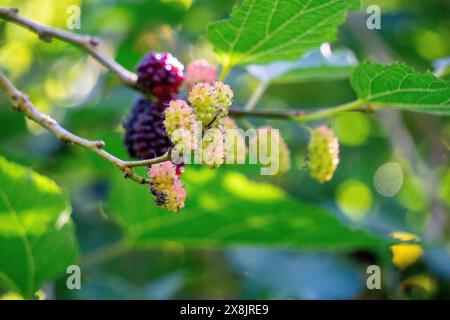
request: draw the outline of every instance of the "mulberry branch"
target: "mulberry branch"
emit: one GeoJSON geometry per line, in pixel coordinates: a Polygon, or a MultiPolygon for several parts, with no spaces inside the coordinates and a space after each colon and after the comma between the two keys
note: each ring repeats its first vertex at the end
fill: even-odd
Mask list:
{"type": "Polygon", "coordinates": [[[29,119],[33,121],[49,131],[60,140],[67,143],[81,146],[97,154],[111,163],[116,167],[123,172],[124,176],[140,184],[148,184],[149,180],[133,172],[133,167],[145,166],[166,161],[170,159],[170,152],[160,157],[138,161],[125,161],[118,158],[104,150],[105,144],[103,141],[99,140],[94,141],[83,138],[72,133],[64,128],[54,119],[50,116],[42,112],[29,100],[28,96],[16,88],[0,70],[0,89],[5,92],[14,108],[25,115],[29,119]]]}

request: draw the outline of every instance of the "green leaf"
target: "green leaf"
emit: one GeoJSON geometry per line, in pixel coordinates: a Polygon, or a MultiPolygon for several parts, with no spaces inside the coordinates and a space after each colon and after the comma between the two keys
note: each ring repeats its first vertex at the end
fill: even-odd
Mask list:
{"type": "Polygon", "coordinates": [[[411,67],[401,64],[394,64],[389,66],[369,63],[361,63],[355,70],[351,80],[352,86],[360,99],[366,102],[400,108],[412,111],[445,114],[450,115],[450,82],[437,78],[430,73],[420,73],[416,71],[411,67]]]}
{"type": "Polygon", "coordinates": [[[323,42],[330,42],[335,40],[337,32],[337,27],[345,21],[347,11],[353,9],[360,9],[360,0],[244,0],[241,5],[234,8],[230,19],[214,23],[209,26],[208,33],[209,39],[225,66],[230,67],[235,65],[262,64],[280,60],[290,60],[297,59],[309,50],[320,47],[323,42]]]}
{"type": "Polygon", "coordinates": [[[311,68],[299,69],[289,72],[273,81],[274,84],[291,84],[307,82],[322,81],[332,81],[349,79],[351,77],[354,67],[352,66],[332,66],[324,65],[311,68]]]}
{"type": "Polygon", "coordinates": [[[77,247],[70,218],[70,207],[66,199],[62,196],[61,191],[53,181],[26,168],[9,162],[0,156],[0,286],[20,294],[24,297],[29,298],[47,281],[55,279],[65,271],[67,266],[74,263],[77,255],[77,247]]]}
{"type": "Polygon", "coordinates": [[[296,201],[290,198],[279,188],[269,184],[252,182],[240,173],[223,168],[219,171],[188,167],[183,177],[189,196],[185,209],[176,214],[158,209],[154,204],[148,189],[131,182],[118,179],[113,185],[106,211],[119,221],[130,243],[140,247],[180,246],[193,247],[226,247],[238,245],[245,245],[290,248],[340,249],[373,248],[385,243],[361,231],[346,227],[324,209],[296,201]]]}

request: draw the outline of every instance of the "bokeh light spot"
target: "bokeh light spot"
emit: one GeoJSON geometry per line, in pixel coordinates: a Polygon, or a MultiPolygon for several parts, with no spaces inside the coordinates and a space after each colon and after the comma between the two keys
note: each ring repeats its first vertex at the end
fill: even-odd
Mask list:
{"type": "Polygon", "coordinates": [[[0,51],[0,66],[8,70],[12,79],[14,79],[18,77],[28,70],[31,64],[32,60],[32,54],[30,48],[25,44],[21,42],[17,41],[11,41],[1,46],[0,51]]]}
{"type": "Polygon", "coordinates": [[[424,185],[419,177],[410,174],[404,176],[404,180],[403,185],[398,195],[398,200],[401,205],[407,208],[412,211],[417,212],[422,212],[426,210],[427,206],[426,190],[424,185]]]}
{"type": "Polygon", "coordinates": [[[224,178],[223,185],[226,190],[234,195],[248,200],[261,201],[272,201],[284,198],[284,193],[278,188],[272,185],[264,183],[258,183],[251,181],[241,173],[228,173],[224,178]]]}
{"type": "Polygon", "coordinates": [[[340,185],[337,192],[337,203],[340,208],[350,219],[355,220],[360,220],[364,218],[367,214],[372,205],[373,198],[370,190],[367,185],[359,181],[355,180],[347,180],[340,185]]]}
{"type": "Polygon", "coordinates": [[[420,30],[415,37],[416,48],[419,54],[423,57],[427,59],[432,60],[440,58],[446,55],[447,51],[447,44],[445,38],[438,33],[430,30],[420,30]]]}
{"type": "Polygon", "coordinates": [[[348,113],[337,116],[334,121],[333,126],[342,145],[352,146],[356,146],[363,145],[368,139],[370,132],[370,123],[368,119],[365,115],[358,113],[348,113]]]}

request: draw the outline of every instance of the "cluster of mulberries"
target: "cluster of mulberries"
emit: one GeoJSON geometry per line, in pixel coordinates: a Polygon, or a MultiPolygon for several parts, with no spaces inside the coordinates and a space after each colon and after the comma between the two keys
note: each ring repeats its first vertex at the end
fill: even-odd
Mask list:
{"type": "Polygon", "coordinates": [[[177,212],[184,207],[185,202],[187,195],[185,190],[179,178],[180,173],[177,166],[169,161],[164,162],[151,165],[149,169],[149,176],[151,180],[150,187],[151,192],[155,198],[155,203],[162,208],[171,211],[177,212]]]}
{"type": "Polygon", "coordinates": [[[226,148],[225,119],[232,102],[233,93],[229,87],[221,82],[216,81],[212,84],[204,83],[199,83],[194,86],[189,95],[189,104],[182,100],[172,100],[165,112],[165,127],[175,147],[177,156],[182,156],[200,146],[202,150],[201,154],[202,158],[202,163],[206,166],[212,168],[217,168],[225,162],[226,148]],[[197,119],[203,126],[203,135],[200,140],[196,135],[195,130],[197,123],[197,119]]]}
{"type": "MultiPolygon", "coordinates": [[[[204,150],[202,156],[203,162],[207,167],[215,168],[223,164],[225,157],[226,143],[225,134],[226,118],[233,94],[229,86],[217,81],[217,74],[216,69],[204,60],[195,61],[188,66],[185,85],[189,92],[189,104],[185,101],[175,99],[184,80],[183,65],[169,53],[150,52],[140,62],[137,69],[138,78],[136,87],[145,94],[151,96],[139,98],[135,103],[127,120],[124,124],[125,132],[125,143],[129,152],[130,156],[142,159],[148,159],[164,155],[170,149],[177,155],[190,152],[200,145],[204,150]],[[194,136],[197,119],[203,124],[205,132],[201,138],[194,136]]],[[[149,166],[150,189],[157,205],[168,210],[177,211],[183,207],[186,199],[186,193],[179,178],[183,170],[183,163],[173,162],[164,162],[149,166]]]]}
{"type": "MultiPolygon", "coordinates": [[[[137,88],[147,96],[138,98],[133,106],[129,117],[124,124],[125,132],[125,142],[130,156],[142,159],[149,159],[161,156],[171,150],[180,157],[201,147],[202,164],[210,168],[217,168],[227,161],[238,163],[246,155],[245,137],[236,124],[228,115],[230,106],[232,105],[233,93],[229,86],[217,80],[217,70],[205,60],[195,61],[188,65],[185,78],[183,72],[184,66],[169,53],[149,52],[137,66],[137,88]],[[176,99],[184,80],[188,95],[187,101],[176,99]],[[196,136],[196,126],[200,122],[203,127],[201,138],[196,136]]],[[[172,161],[167,161],[149,166],[148,173],[150,180],[150,191],[157,205],[165,209],[176,212],[184,207],[187,195],[180,178],[183,171],[183,162],[177,162],[172,153],[172,161]]],[[[311,130],[311,138],[308,146],[309,172],[314,179],[321,183],[331,180],[339,162],[339,142],[332,130],[324,125],[311,130]]],[[[286,143],[277,130],[268,127],[258,128],[258,134],[250,141],[256,148],[259,160],[263,165],[277,168],[276,175],[281,175],[289,171],[291,167],[290,152],[286,143]],[[278,152],[278,159],[273,159],[274,152],[278,152]],[[275,166],[266,160],[276,161],[275,166]]]]}
{"type": "Polygon", "coordinates": [[[309,161],[308,166],[310,175],[316,180],[321,183],[323,183],[331,180],[339,162],[339,143],[337,138],[332,130],[324,125],[322,125],[312,130],[310,140],[308,147],[308,153],[309,161]]]}
{"type": "MultiPolygon", "coordinates": [[[[169,53],[149,52],[141,61],[137,68],[138,79],[137,84],[138,89],[150,97],[140,97],[134,104],[128,118],[124,123],[125,135],[124,141],[131,157],[142,159],[149,159],[161,156],[168,152],[169,148],[174,146],[167,133],[165,126],[166,112],[170,102],[178,93],[184,79],[183,71],[184,67],[178,60],[169,53]]],[[[184,206],[186,194],[179,178],[183,169],[181,165],[175,165],[170,162],[165,162],[160,164],[155,164],[149,167],[150,185],[151,192],[155,198],[155,203],[159,206],[172,211],[177,211],[184,206]]]]}

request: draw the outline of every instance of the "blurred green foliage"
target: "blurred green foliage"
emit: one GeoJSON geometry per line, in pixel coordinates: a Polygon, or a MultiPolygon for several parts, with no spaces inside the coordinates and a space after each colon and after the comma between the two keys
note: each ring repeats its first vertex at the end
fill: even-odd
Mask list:
{"type": "Polygon", "coordinates": [[[14,291],[26,298],[32,298],[35,292],[39,290],[43,284],[59,275],[66,266],[76,262],[77,248],[73,233],[73,226],[70,219],[70,207],[60,190],[54,182],[27,169],[7,162],[4,158],[0,158],[0,193],[1,199],[0,214],[0,283],[3,287],[14,291]]]}
{"type": "MultiPolygon", "coordinates": [[[[291,149],[293,168],[286,176],[276,179],[260,176],[257,166],[230,167],[216,172],[188,166],[185,180],[190,196],[186,210],[177,215],[156,210],[147,189],[123,180],[119,172],[95,155],[76,147],[64,145],[10,108],[4,96],[0,94],[0,154],[9,160],[31,168],[57,182],[71,202],[77,241],[80,247],[79,263],[84,264],[82,291],[69,291],[63,276],[47,293],[48,298],[346,298],[450,298],[450,221],[449,164],[450,126],[447,118],[404,112],[394,116],[351,114],[342,115],[327,122],[336,130],[341,142],[341,163],[331,184],[319,185],[310,179],[305,168],[307,135],[297,124],[278,121],[269,122],[274,127],[280,129],[291,149]],[[419,235],[425,243],[425,254],[419,263],[400,273],[392,266],[386,240],[379,251],[379,239],[396,230],[407,230],[419,235]],[[381,194],[374,181],[376,171],[386,163],[395,163],[400,166],[403,179],[398,192],[389,196],[381,194]],[[371,263],[381,264],[385,276],[381,293],[365,289],[365,269],[371,263]],[[269,249],[282,233],[295,235],[296,223],[302,224],[301,210],[315,207],[309,211],[310,224],[295,240],[275,243],[282,249],[269,249]],[[246,246],[266,243],[266,249],[238,248],[237,234],[246,246]],[[147,249],[117,246],[124,238],[147,249]],[[103,248],[112,248],[108,260],[95,253],[103,248]],[[212,236],[199,249],[190,247],[205,236],[212,236]],[[244,186],[261,194],[236,192],[244,186]],[[226,243],[234,246],[230,249],[217,249],[217,245],[226,243]],[[136,228],[144,230],[141,237],[133,237],[136,228]],[[223,228],[230,231],[214,239],[214,232],[221,233],[223,228]],[[270,219],[265,222],[258,218],[265,213],[270,219]],[[389,128],[386,116],[395,123],[389,128]],[[290,251],[288,247],[302,250],[290,251]]],[[[0,22],[0,66],[20,89],[27,93],[40,109],[51,114],[69,129],[86,138],[104,139],[111,153],[125,157],[125,150],[121,141],[121,125],[136,95],[84,53],[62,42],[42,43],[34,34],[11,24],[0,22]]],[[[213,63],[217,62],[206,36],[208,23],[228,16],[235,1],[215,0],[82,1],[72,0],[2,0],[2,6],[19,6],[23,15],[39,22],[66,29],[67,6],[81,5],[81,29],[74,32],[97,35],[104,39],[102,47],[127,68],[132,69],[147,50],[170,51],[186,64],[197,58],[205,58],[213,63]]],[[[340,29],[338,40],[331,48],[350,48],[359,61],[375,58],[371,43],[365,43],[357,34],[363,31],[368,42],[375,37],[394,59],[411,65],[420,71],[433,70],[433,60],[450,56],[449,1],[366,0],[363,5],[380,4],[383,15],[381,31],[356,30],[353,21],[365,13],[354,14],[340,29]]],[[[257,108],[315,108],[352,101],[356,97],[345,74],[330,80],[312,77],[296,81],[278,81],[269,87],[257,108]]],[[[259,82],[239,67],[229,76],[229,83],[236,92],[236,105],[244,104],[259,82]]],[[[5,265],[13,269],[20,257],[15,255],[13,261],[2,259],[6,251],[0,251],[0,275],[5,265]]],[[[42,274],[36,284],[51,279],[42,274]]],[[[60,212],[42,209],[42,215],[60,212]]],[[[8,243],[0,236],[0,249],[8,243]]],[[[266,121],[251,119],[256,126],[266,121]]]]}

